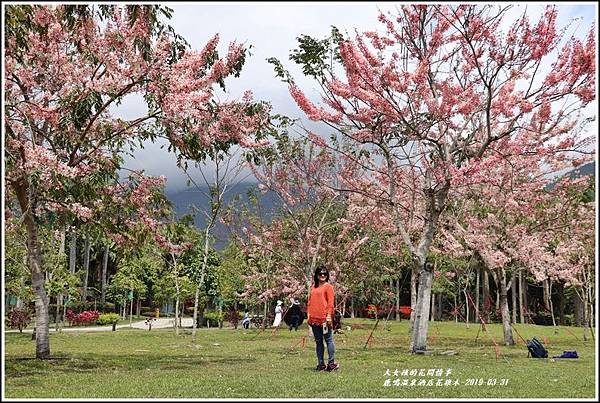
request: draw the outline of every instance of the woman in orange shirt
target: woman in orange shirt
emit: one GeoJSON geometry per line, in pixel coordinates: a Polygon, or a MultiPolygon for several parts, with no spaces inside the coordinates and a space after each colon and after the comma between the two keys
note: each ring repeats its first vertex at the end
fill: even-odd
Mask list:
{"type": "Polygon", "coordinates": [[[329,277],[329,271],[323,266],[318,266],[314,273],[314,283],[310,290],[307,307],[307,321],[312,330],[316,344],[316,351],[318,362],[316,370],[321,371],[325,370],[330,371],[338,369],[339,365],[334,360],[335,347],[333,340],[333,324],[332,320],[334,312],[334,290],[332,285],[328,283],[329,277]],[[325,366],[324,357],[324,348],[323,339],[327,345],[328,357],[328,364],[325,366]]]}

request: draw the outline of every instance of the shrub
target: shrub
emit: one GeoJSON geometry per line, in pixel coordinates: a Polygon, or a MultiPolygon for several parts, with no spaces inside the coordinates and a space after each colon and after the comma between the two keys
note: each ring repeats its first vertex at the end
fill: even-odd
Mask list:
{"type": "Polygon", "coordinates": [[[375,318],[377,315],[380,309],[375,305],[373,304],[369,304],[366,309],[366,316],[369,318],[375,318]]]}
{"type": "Polygon", "coordinates": [[[7,326],[11,328],[18,328],[20,332],[28,325],[31,319],[29,311],[17,308],[13,308],[9,313],[7,319],[7,326]]]}
{"type": "Polygon", "coordinates": [[[72,325],[74,323],[76,314],[75,314],[73,310],[69,309],[68,308],[65,315],[65,319],[72,325]]]}
{"type": "Polygon", "coordinates": [[[538,325],[552,325],[552,318],[550,312],[546,311],[540,311],[536,313],[536,314],[533,318],[534,323],[538,325]]]}
{"type": "Polygon", "coordinates": [[[100,315],[97,320],[96,323],[100,325],[104,325],[111,324],[116,321],[119,321],[120,317],[120,315],[116,313],[106,313],[100,315]]]}
{"type": "Polygon", "coordinates": [[[67,309],[66,318],[68,322],[69,322],[71,326],[88,325],[94,323],[96,323],[100,315],[98,311],[84,311],[76,315],[71,309],[67,309]]]}
{"type": "Polygon", "coordinates": [[[235,309],[232,309],[228,310],[225,316],[225,319],[229,322],[236,328],[243,317],[243,312],[234,310],[235,309]]]}
{"type": "Polygon", "coordinates": [[[220,322],[224,319],[224,315],[222,313],[220,314],[216,311],[205,311],[204,314],[204,319],[209,325],[214,327],[218,326],[220,322]]]}
{"type": "Polygon", "coordinates": [[[564,325],[567,326],[573,326],[574,324],[574,315],[572,314],[565,314],[563,317],[564,325]]]}

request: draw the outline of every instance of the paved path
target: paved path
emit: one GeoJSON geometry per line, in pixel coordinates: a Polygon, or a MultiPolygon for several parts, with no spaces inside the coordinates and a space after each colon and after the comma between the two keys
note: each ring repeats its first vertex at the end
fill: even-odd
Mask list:
{"type": "MultiPolygon", "coordinates": [[[[107,326],[85,327],[62,328],[62,332],[84,332],[107,331],[112,331],[112,324],[107,326]]],[[[174,318],[157,318],[152,325],[152,329],[174,327],[174,318]]],[[[122,324],[117,324],[116,329],[128,329],[133,328],[147,330],[148,328],[144,321],[132,322],[131,327],[130,326],[128,321],[121,321],[122,324]]],[[[192,328],[193,318],[182,318],[181,324],[183,328],[188,327],[192,328]]],[[[32,333],[32,329],[24,329],[22,333],[32,333]]],[[[13,333],[18,332],[18,330],[5,330],[6,333],[13,333]]],[[[53,325],[49,330],[52,332],[56,332],[55,328],[53,325]]]]}

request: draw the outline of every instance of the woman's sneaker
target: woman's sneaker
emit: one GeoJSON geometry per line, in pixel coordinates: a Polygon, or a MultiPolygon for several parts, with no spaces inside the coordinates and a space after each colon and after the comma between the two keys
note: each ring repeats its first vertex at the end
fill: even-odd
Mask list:
{"type": "Polygon", "coordinates": [[[334,362],[333,363],[329,363],[326,370],[329,372],[336,370],[339,368],[339,364],[334,362]]]}
{"type": "Polygon", "coordinates": [[[328,367],[324,364],[318,364],[315,370],[318,371],[323,371],[327,370],[328,367]]]}

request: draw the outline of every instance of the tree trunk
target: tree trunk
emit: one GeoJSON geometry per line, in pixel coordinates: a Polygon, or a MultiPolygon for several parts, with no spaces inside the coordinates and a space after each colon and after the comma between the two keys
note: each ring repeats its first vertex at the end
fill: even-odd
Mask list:
{"type": "Polygon", "coordinates": [[[399,310],[400,306],[400,280],[399,278],[395,280],[396,292],[396,313],[395,317],[397,321],[400,321],[401,319],[399,310]]]}
{"type": "MultiPolygon", "coordinates": [[[[204,279],[207,269],[208,260],[209,242],[209,237],[210,233],[215,221],[218,210],[213,210],[213,214],[205,230],[204,239],[204,247],[203,249],[204,253],[199,282],[197,285],[195,295],[194,314],[193,312],[194,319],[192,327],[192,341],[195,342],[196,338],[196,324],[195,319],[197,316],[198,303],[197,302],[199,298],[200,288],[204,283],[204,279]]],[[[220,200],[218,205],[220,206],[220,200]]]]}
{"type": "Polygon", "coordinates": [[[141,314],[141,302],[139,294],[138,296],[136,306],[136,316],[138,316],[138,318],[141,314]]]}
{"type": "Polygon", "coordinates": [[[455,323],[458,323],[458,312],[457,308],[458,304],[457,298],[457,294],[454,294],[454,307],[455,313],[454,317],[455,319],[455,323]]]}
{"type": "Polygon", "coordinates": [[[91,243],[86,236],[85,242],[84,263],[84,273],[83,286],[81,298],[83,302],[87,301],[87,291],[89,272],[90,257],[91,243]]]}
{"type": "Polygon", "coordinates": [[[587,321],[591,334],[592,339],[594,339],[594,322],[595,324],[594,317],[595,319],[594,311],[595,291],[595,287],[594,282],[588,281],[584,290],[586,293],[588,303],[587,304],[587,310],[588,314],[587,315],[588,320],[587,321]]]}
{"type": "MultiPolygon", "coordinates": [[[[527,277],[524,275],[521,292],[522,294],[522,303],[524,315],[526,318],[529,314],[528,305],[528,284],[527,277]]],[[[524,320],[527,322],[527,319],[524,320]]]]}
{"type": "MultiPolygon", "coordinates": [[[[63,301],[63,295],[61,292],[57,297],[56,311],[55,326],[55,331],[62,331],[62,319],[60,314],[61,312],[61,308],[63,301]]],[[[61,238],[59,250],[59,256],[63,257],[65,252],[66,234],[66,229],[61,231],[61,238]]]]}
{"type": "Polygon", "coordinates": [[[268,306],[268,300],[269,299],[265,300],[264,309],[263,323],[262,327],[263,329],[266,328],[267,324],[268,306]]]}
{"type": "Polygon", "coordinates": [[[76,230],[75,228],[71,228],[70,246],[69,257],[69,269],[71,273],[75,273],[76,269],[76,259],[77,237],[76,230]]]}
{"type": "Polygon", "coordinates": [[[500,288],[499,292],[502,321],[504,337],[504,343],[507,347],[515,344],[512,333],[512,330],[510,322],[510,314],[508,304],[507,292],[506,279],[506,274],[504,269],[502,268],[498,274],[499,278],[500,288]]]}
{"type": "MultiPolygon", "coordinates": [[[[75,227],[71,227],[70,234],[69,262],[69,269],[70,273],[76,273],[76,266],[77,244],[77,233],[75,227]]],[[[66,304],[63,310],[63,318],[66,314],[66,304]]],[[[70,295],[66,297],[70,300],[70,295]]]]}
{"type": "Polygon", "coordinates": [[[574,296],[574,313],[575,325],[579,327],[583,326],[584,318],[584,307],[583,302],[578,292],[576,292],[574,296]]]}
{"type": "Polygon", "coordinates": [[[442,321],[443,303],[443,295],[444,294],[440,293],[438,295],[438,311],[437,309],[438,320],[442,321]]]}
{"type": "Polygon", "coordinates": [[[556,324],[554,312],[552,298],[552,282],[550,279],[546,279],[548,280],[548,300],[553,326],[556,327],[556,324]]]}
{"type": "Polygon", "coordinates": [[[465,318],[466,328],[469,328],[469,316],[470,314],[468,300],[467,292],[467,288],[466,287],[463,289],[463,293],[465,298],[465,305],[466,313],[465,318]]]}
{"type": "Polygon", "coordinates": [[[588,319],[586,323],[587,323],[589,331],[591,335],[592,340],[594,340],[594,321],[592,313],[593,313],[593,304],[588,302],[587,307],[587,317],[588,319]]]}
{"type": "MultiPolygon", "coordinates": [[[[132,323],[133,309],[133,303],[134,299],[132,298],[133,299],[129,299],[130,308],[129,315],[129,323],[130,327],[132,327],[132,323]]],[[[133,294],[133,290],[131,290],[132,295],[133,294]]]]}
{"type": "Polygon", "coordinates": [[[354,300],[355,299],[351,299],[351,308],[350,306],[351,312],[351,318],[355,318],[354,300]]]}
{"type": "Polygon", "coordinates": [[[32,275],[32,285],[35,293],[36,327],[36,359],[48,359],[50,355],[49,340],[49,317],[48,306],[49,302],[44,285],[44,277],[41,260],[40,251],[36,235],[30,236],[28,240],[28,246],[30,258],[30,263],[32,275]]]}
{"type": "Polygon", "coordinates": [[[550,303],[549,283],[549,279],[546,279],[542,281],[543,291],[543,302],[545,310],[550,311],[551,308],[550,303]]]}
{"type": "MultiPolygon", "coordinates": [[[[177,335],[179,335],[179,293],[177,290],[175,305],[175,314],[174,323],[176,334],[177,335]]],[[[178,290],[178,285],[177,288],[178,290]]]]}
{"type": "Polygon", "coordinates": [[[201,288],[197,285],[195,290],[194,305],[193,315],[192,332],[192,343],[196,343],[196,337],[197,321],[198,315],[199,293],[199,288],[201,288]]]}
{"type": "Polygon", "coordinates": [[[176,335],[179,335],[179,310],[180,294],[177,265],[175,256],[172,252],[171,255],[173,260],[175,277],[176,296],[175,307],[175,319],[174,323],[176,335]]]}
{"type": "Polygon", "coordinates": [[[495,308],[495,312],[499,312],[497,311],[500,310],[500,288],[498,283],[496,281],[496,299],[495,308]]]}
{"type": "Polygon", "coordinates": [[[414,328],[415,315],[417,300],[417,283],[418,271],[413,267],[411,270],[411,304],[410,327],[410,331],[412,332],[414,328]]]}
{"type": "Polygon", "coordinates": [[[476,278],[475,309],[475,322],[477,322],[479,317],[480,296],[480,277],[481,269],[480,265],[477,265],[476,272],[476,278]]]}
{"type": "Polygon", "coordinates": [[[435,293],[431,293],[431,321],[435,321],[435,316],[436,312],[435,305],[435,299],[436,295],[435,293]]]}
{"type": "Polygon", "coordinates": [[[511,280],[511,289],[512,309],[511,313],[512,315],[512,324],[516,323],[517,305],[516,291],[517,287],[516,277],[517,277],[516,273],[513,272],[511,280]]]}
{"type": "Polygon", "coordinates": [[[484,268],[483,275],[483,303],[485,320],[489,323],[491,306],[491,301],[489,283],[489,276],[488,272],[484,268]]]}
{"type": "Polygon", "coordinates": [[[424,262],[425,259],[418,259],[415,263],[420,265],[421,269],[419,276],[418,292],[416,306],[415,318],[412,337],[412,352],[425,351],[426,349],[429,319],[430,300],[431,294],[431,288],[433,276],[433,268],[426,268],[424,262]]]}
{"type": "Polygon", "coordinates": [[[589,340],[590,336],[590,327],[589,312],[590,312],[589,308],[589,304],[587,299],[587,295],[584,295],[583,301],[583,331],[583,337],[584,341],[585,341],[589,340]]]}
{"type": "Polygon", "coordinates": [[[565,324],[564,317],[565,304],[564,289],[564,283],[560,282],[558,284],[558,295],[559,299],[558,304],[559,322],[560,326],[565,324]]]}
{"type": "Polygon", "coordinates": [[[107,275],[107,269],[109,253],[109,247],[110,246],[106,245],[104,250],[102,266],[101,283],[101,300],[102,304],[106,304],[106,297],[107,275]]]}
{"type": "Polygon", "coordinates": [[[49,334],[49,302],[44,283],[44,273],[42,261],[42,251],[39,243],[37,227],[32,214],[38,208],[35,204],[31,205],[31,200],[36,198],[27,187],[25,181],[21,181],[22,186],[16,185],[14,188],[23,216],[22,218],[26,228],[27,234],[27,253],[31,274],[32,287],[34,292],[36,317],[35,318],[36,359],[47,359],[50,357],[49,334]]]}
{"type": "MultiPolygon", "coordinates": [[[[219,304],[218,309],[219,318],[222,318],[222,304],[219,304]]],[[[219,319],[219,329],[222,329],[223,325],[223,320],[221,319],[219,319]]]]}
{"type": "Polygon", "coordinates": [[[523,274],[522,270],[519,270],[518,278],[519,296],[519,322],[521,323],[525,323],[524,316],[524,300],[523,293],[524,295],[523,288],[523,274]]]}

